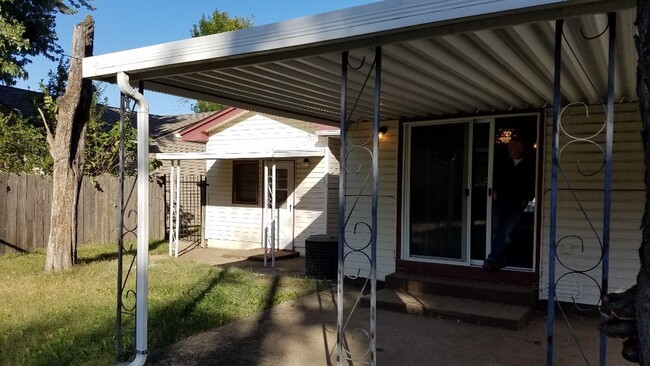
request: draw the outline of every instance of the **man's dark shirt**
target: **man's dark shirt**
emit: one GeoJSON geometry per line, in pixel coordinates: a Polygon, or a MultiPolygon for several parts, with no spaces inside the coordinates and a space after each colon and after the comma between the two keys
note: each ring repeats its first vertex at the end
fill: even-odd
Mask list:
{"type": "Polygon", "coordinates": [[[495,166],[494,190],[497,196],[496,199],[501,208],[511,212],[520,212],[525,208],[527,203],[535,197],[535,162],[533,156],[525,156],[516,166],[513,159],[509,158],[504,160],[495,166]]]}

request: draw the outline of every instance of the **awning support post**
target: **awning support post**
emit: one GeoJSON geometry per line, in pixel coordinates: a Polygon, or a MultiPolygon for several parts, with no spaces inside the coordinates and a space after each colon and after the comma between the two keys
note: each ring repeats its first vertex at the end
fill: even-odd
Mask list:
{"type": "Polygon", "coordinates": [[[117,82],[121,92],[135,100],[138,104],[137,123],[137,191],[138,195],[137,238],[137,248],[136,297],[136,335],[135,359],[131,362],[131,366],[139,366],[144,364],[147,358],[147,332],[148,310],[148,260],[149,238],[149,166],[148,162],[149,156],[149,105],[143,94],[135,90],[129,83],[129,76],[123,72],[118,72],[117,77],[117,82]]]}
{"type": "Polygon", "coordinates": [[[279,228],[279,220],[276,209],[276,163],[274,159],[272,163],[271,174],[271,190],[272,208],[271,213],[272,221],[273,225],[271,230],[272,242],[272,248],[271,252],[272,260],[272,268],[275,268],[276,253],[275,252],[279,244],[279,232],[277,228],[279,228]]]}
{"type": "Polygon", "coordinates": [[[268,164],[264,161],[264,187],[263,185],[264,193],[263,203],[264,217],[264,230],[263,234],[264,246],[264,267],[266,267],[267,263],[269,243],[269,222],[272,222],[269,218],[269,211],[268,209],[270,196],[269,177],[269,169],[268,164]]]}
{"type": "Polygon", "coordinates": [[[553,366],[553,345],[555,310],[555,276],[557,213],[558,179],[559,157],[559,124],[561,96],[561,60],[563,29],[564,19],[556,20],[555,33],[555,64],[553,110],[553,125],[552,154],[551,189],[550,219],[549,240],[548,298],[547,314],[547,366],[553,366]]]}
{"type": "Polygon", "coordinates": [[[168,250],[168,255],[171,257],[173,254],[173,248],[175,233],[174,219],[176,206],[175,205],[175,194],[174,196],[175,188],[175,171],[174,160],[170,160],[170,170],[169,183],[170,181],[169,190],[169,227],[168,250]]]}
{"type": "Polygon", "coordinates": [[[123,303],[122,299],[123,293],[123,286],[122,282],[123,274],[124,234],[124,208],[125,204],[124,199],[124,183],[125,169],[124,165],[125,147],[124,141],[125,137],[125,131],[124,127],[125,117],[125,110],[128,102],[126,96],[120,92],[120,133],[119,156],[119,195],[118,228],[117,279],[117,289],[116,294],[117,298],[116,311],[116,326],[115,349],[115,363],[121,362],[122,346],[122,321],[123,303]]]}
{"type": "Polygon", "coordinates": [[[346,198],[346,184],[345,186],[347,163],[346,154],[347,138],[347,91],[348,51],[342,53],[341,70],[341,90],[340,113],[340,165],[339,188],[339,211],[338,234],[338,261],[337,284],[337,366],[343,366],[344,321],[344,299],[343,295],[344,287],[344,257],[346,198]]]}
{"type": "MultiPolygon", "coordinates": [[[[602,258],[601,297],[602,299],[608,292],[609,259],[610,243],[611,199],[612,162],[613,140],[614,98],[615,76],[616,42],[616,32],[617,28],[616,17],[616,13],[608,13],[609,37],[608,62],[608,82],[606,116],[606,136],[605,159],[605,172],[603,214],[603,235],[602,258]]],[[[600,365],[606,365],[607,344],[606,335],[600,332],[600,365]]]]}
{"type": "MultiPolygon", "coordinates": [[[[367,122],[372,122],[372,136],[360,144],[356,144],[348,141],[348,130],[350,119],[354,112],[354,106],[348,114],[347,107],[347,80],[349,64],[349,52],[342,53],[341,78],[341,99],[340,134],[341,138],[340,157],[339,210],[337,294],[337,365],[341,366],[347,361],[358,361],[373,366],[377,364],[377,348],[376,344],[377,332],[376,316],[377,268],[377,255],[378,175],[379,132],[381,89],[382,48],[378,46],[375,50],[375,58],[366,77],[366,83],[374,70],[374,101],[372,118],[361,117],[356,123],[367,122]],[[368,259],[368,272],[362,276],[367,279],[350,312],[354,312],[368,284],[370,288],[370,305],[369,328],[364,331],[368,338],[368,347],[361,360],[356,357],[344,346],[347,321],[344,322],[344,293],[345,259],[348,254],[360,255],[368,259]],[[357,151],[364,155],[369,154],[370,166],[364,182],[356,194],[348,213],[345,202],[348,196],[346,191],[347,169],[347,157],[353,151],[357,151]],[[359,205],[360,199],[364,194],[368,184],[371,185],[370,223],[360,220],[353,225],[349,222],[359,205]],[[353,234],[358,236],[357,227],[364,226],[369,230],[369,237],[362,246],[354,245],[355,237],[350,242],[346,236],[346,226],[349,224],[354,227],[353,234]]],[[[349,176],[358,175],[362,169],[360,165],[358,170],[349,176]]],[[[357,70],[364,66],[365,57],[361,63],[357,70]]],[[[365,82],[358,98],[365,91],[365,82]]],[[[350,277],[357,278],[362,275],[358,274],[350,277]]],[[[351,318],[352,314],[347,314],[347,320],[351,318]]]]}
{"type": "Polygon", "coordinates": [[[175,180],[176,178],[175,205],[176,222],[175,225],[175,257],[178,257],[179,248],[180,226],[180,203],[181,177],[181,173],[180,160],[177,160],[176,175],[175,180]]]}

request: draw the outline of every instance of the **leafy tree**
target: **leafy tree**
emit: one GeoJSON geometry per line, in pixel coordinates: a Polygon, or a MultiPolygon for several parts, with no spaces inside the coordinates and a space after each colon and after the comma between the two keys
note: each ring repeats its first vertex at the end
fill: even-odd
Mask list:
{"type": "MultiPolygon", "coordinates": [[[[111,174],[116,175],[119,171],[119,160],[120,128],[119,123],[112,123],[108,122],[102,117],[107,109],[106,104],[107,100],[104,100],[104,104],[99,104],[96,92],[91,105],[90,117],[88,124],[86,139],[84,174],[86,176],[95,177],[104,174],[111,174]]],[[[125,160],[126,175],[135,175],[135,163],[137,144],[137,132],[126,117],[124,125],[125,160]]]]}
{"type": "Polygon", "coordinates": [[[55,31],[56,23],[56,15],[61,14],[73,14],[80,8],[93,9],[90,5],[91,0],[0,0],[0,82],[9,85],[14,85],[17,79],[25,79],[29,76],[24,67],[31,62],[31,58],[38,55],[42,55],[51,60],[56,60],[63,52],[62,48],[56,43],[58,39],[55,31]]]}
{"type": "Polygon", "coordinates": [[[14,113],[10,114],[0,114],[0,171],[16,173],[32,173],[51,174],[53,161],[49,153],[43,129],[35,126],[31,121],[19,114],[14,113]]]}
{"type": "MultiPolygon", "coordinates": [[[[0,171],[18,174],[29,173],[52,174],[53,162],[49,151],[46,131],[55,131],[58,108],[56,101],[65,91],[68,74],[69,62],[61,60],[56,69],[49,72],[47,83],[40,86],[42,94],[33,100],[34,107],[39,113],[39,117],[27,118],[15,112],[0,114],[0,171]]],[[[94,177],[104,174],[117,175],[119,167],[119,145],[120,137],[119,124],[105,116],[109,108],[107,98],[103,97],[103,90],[94,87],[90,110],[85,142],[84,176],[94,177]]],[[[135,128],[130,122],[127,114],[125,124],[125,163],[127,176],[135,174],[135,159],[137,132],[135,128]]]]}
{"type": "MultiPolygon", "coordinates": [[[[107,98],[102,98],[102,90],[95,89],[90,106],[90,111],[86,133],[84,159],[84,176],[95,177],[104,174],[116,175],[119,171],[119,156],[120,128],[119,123],[104,118],[109,107],[107,98]]],[[[56,116],[58,112],[56,101],[59,95],[55,94],[50,94],[50,90],[56,91],[55,85],[62,86],[65,90],[65,83],[60,83],[60,75],[50,78],[51,82],[46,86],[42,86],[44,96],[42,104],[43,118],[50,131],[56,130],[56,116]]],[[[125,175],[135,175],[135,167],[137,131],[129,121],[128,114],[124,124],[125,160],[125,175]]],[[[48,166],[47,172],[51,172],[52,168],[48,166]]],[[[68,75],[64,72],[63,77],[68,75]]]]}
{"type": "MultiPolygon", "coordinates": [[[[253,26],[253,21],[254,17],[245,18],[237,16],[231,17],[226,11],[222,12],[217,9],[215,9],[212,15],[207,17],[203,14],[198,24],[193,25],[193,27],[190,31],[192,37],[197,37],[243,29],[248,28],[253,26]]],[[[192,108],[195,113],[214,111],[219,111],[225,108],[225,106],[216,103],[201,101],[197,101],[192,108]]]]}

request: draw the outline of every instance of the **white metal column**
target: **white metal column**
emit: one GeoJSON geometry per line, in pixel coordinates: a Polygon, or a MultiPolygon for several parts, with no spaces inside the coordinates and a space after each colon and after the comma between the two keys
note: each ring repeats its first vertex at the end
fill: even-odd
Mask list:
{"type": "Polygon", "coordinates": [[[279,229],[279,222],[276,207],[276,164],[274,160],[270,168],[268,162],[264,162],[264,216],[264,266],[268,265],[267,264],[268,253],[270,249],[272,267],[275,268],[275,261],[276,249],[279,248],[279,244],[280,236],[278,235],[279,229]],[[269,203],[271,207],[269,208],[269,203]]]}
{"type": "Polygon", "coordinates": [[[136,356],[130,365],[135,366],[144,365],[147,357],[147,333],[148,311],[148,260],[149,238],[149,104],[143,95],[135,90],[129,83],[129,76],[120,71],[117,75],[117,82],[121,92],[135,100],[138,104],[137,123],[137,182],[138,204],[137,248],[136,295],[136,348],[135,346],[136,356]]]}

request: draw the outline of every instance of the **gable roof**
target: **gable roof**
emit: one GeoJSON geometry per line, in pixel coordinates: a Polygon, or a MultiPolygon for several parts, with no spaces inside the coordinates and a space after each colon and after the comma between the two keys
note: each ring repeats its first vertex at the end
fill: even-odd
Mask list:
{"type": "MultiPolygon", "coordinates": [[[[204,143],[208,141],[210,133],[209,132],[220,126],[229,122],[238,117],[251,112],[243,109],[231,107],[228,107],[223,110],[189,126],[179,132],[182,141],[195,142],[200,142],[204,143]]],[[[315,123],[314,132],[317,135],[338,136],[339,132],[339,128],[315,123]]]]}
{"type": "Polygon", "coordinates": [[[207,142],[209,137],[207,131],[227,122],[243,114],[248,112],[248,111],[232,107],[227,107],[221,111],[214,113],[199,121],[185,128],[179,132],[183,141],[196,142],[207,142]]]}
{"type": "Polygon", "coordinates": [[[584,37],[600,34],[607,26],[607,12],[617,12],[617,58],[615,99],[620,100],[636,100],[635,82],[634,19],[636,0],[389,0],[381,2],[252,28],[96,56],[84,59],[84,77],[113,82],[118,72],[128,72],[131,81],[144,81],[145,89],[214,102],[286,117],[338,124],[340,116],[341,76],[341,52],[350,51],[348,84],[351,97],[359,100],[349,119],[355,120],[373,113],[373,75],[370,71],[373,64],[375,46],[382,46],[381,118],[386,119],[407,119],[539,108],[552,104],[555,19],[565,18],[562,101],[598,104],[607,89],[607,35],[590,41],[584,37]]]}

